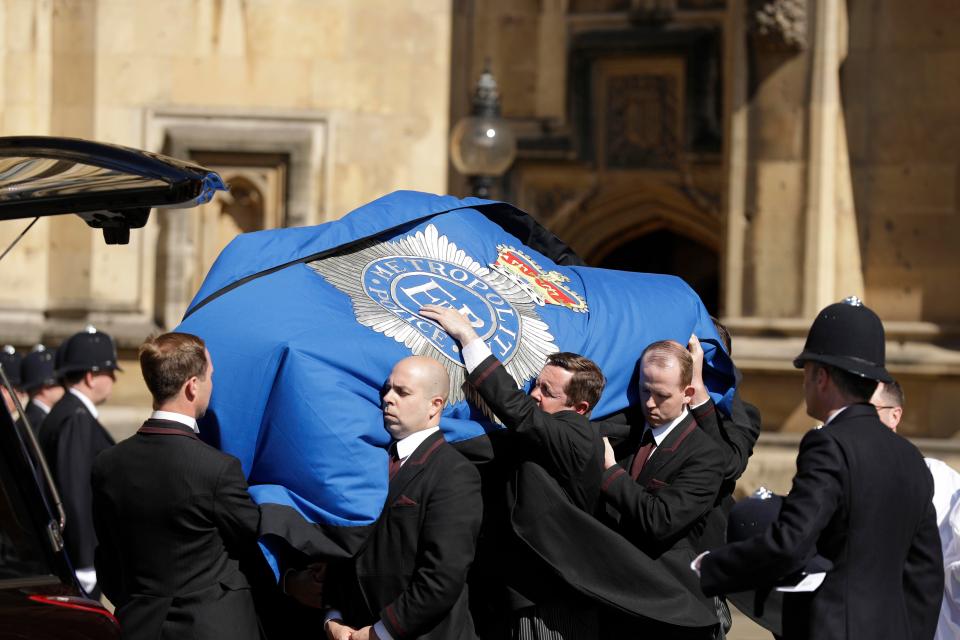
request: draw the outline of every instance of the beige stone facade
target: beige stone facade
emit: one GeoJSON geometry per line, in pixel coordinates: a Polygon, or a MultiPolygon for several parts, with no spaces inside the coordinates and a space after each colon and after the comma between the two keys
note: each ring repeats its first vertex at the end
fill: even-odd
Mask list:
{"type": "MultiPolygon", "coordinates": [[[[259,153],[295,156],[279,166],[305,184],[289,186],[299,198],[283,216],[262,221],[266,224],[314,224],[339,215],[386,192],[403,188],[440,192],[445,189],[450,36],[450,2],[428,1],[411,3],[308,0],[259,1],[221,0],[8,0],[0,4],[0,131],[4,135],[55,135],[79,137],[196,157],[208,152],[232,152],[234,157],[211,162],[229,168],[259,153]]],[[[5,264],[6,282],[0,297],[4,311],[29,314],[96,313],[139,315],[145,323],[155,319],[157,215],[146,231],[135,235],[130,248],[107,247],[76,218],[43,220],[5,264]]],[[[42,324],[25,329],[20,341],[50,334],[42,324]]],[[[0,240],[12,239],[20,225],[4,224],[0,240]]]]}
{"type": "MultiPolygon", "coordinates": [[[[129,246],[108,246],[78,218],[68,216],[41,220],[3,263],[4,285],[0,291],[0,337],[25,348],[40,340],[55,344],[90,321],[115,335],[127,354],[153,329],[175,325],[217,252],[234,232],[282,225],[317,224],[398,188],[442,192],[446,190],[451,12],[450,0],[419,0],[415,2],[327,0],[5,0],[0,3],[0,135],[50,135],[78,137],[148,149],[197,160],[220,171],[234,189],[199,212],[155,211],[145,229],[133,232],[129,246]]],[[[135,365],[121,378],[112,405],[142,406],[144,396],[135,365]]],[[[27,221],[0,223],[0,244],[7,246],[27,221]]]]}
{"type": "Polygon", "coordinates": [[[960,235],[960,143],[955,59],[960,53],[960,5],[929,0],[907,3],[866,0],[589,0],[520,2],[466,0],[454,4],[454,41],[471,44],[454,50],[453,119],[468,108],[458,98],[488,56],[500,84],[504,110],[520,133],[520,156],[503,184],[504,193],[569,242],[591,264],[628,269],[674,271],[683,275],[733,331],[735,358],[745,374],[744,396],[762,409],[765,430],[792,433],[777,441],[791,457],[798,436],[813,424],[800,401],[800,374],[790,365],[817,310],[850,294],[862,297],[887,324],[889,369],[903,382],[908,399],[902,432],[914,437],[953,438],[960,430],[949,411],[960,387],[960,298],[954,294],[960,262],[952,244],[960,235]]]}
{"type": "MultiPolygon", "coordinates": [[[[152,329],[174,326],[218,249],[238,231],[323,222],[396,188],[465,194],[466,180],[448,170],[447,136],[452,122],[469,111],[469,94],[487,58],[499,82],[504,111],[520,138],[520,155],[503,183],[502,195],[532,213],[594,265],[680,272],[733,330],[735,358],[745,373],[744,395],[762,408],[765,430],[784,432],[769,445],[790,459],[798,436],[812,424],[800,402],[800,375],[789,365],[817,308],[855,293],[880,313],[888,326],[890,368],[903,382],[909,400],[903,431],[910,436],[949,440],[959,432],[949,409],[960,388],[960,298],[954,292],[960,266],[953,244],[960,236],[960,87],[955,70],[960,56],[960,4],[926,0],[420,0],[4,0],[0,10],[0,134],[66,135],[124,144],[193,159],[221,171],[234,189],[198,212],[159,211],[127,247],[107,246],[76,217],[41,220],[3,264],[5,285],[0,293],[0,336],[24,348],[40,339],[55,343],[90,320],[118,336],[127,353],[152,329]]],[[[119,384],[114,404],[142,411],[144,395],[135,368],[119,384]]],[[[7,244],[26,223],[0,223],[0,243],[7,244]]],[[[952,444],[929,444],[949,458],[952,444]]]]}

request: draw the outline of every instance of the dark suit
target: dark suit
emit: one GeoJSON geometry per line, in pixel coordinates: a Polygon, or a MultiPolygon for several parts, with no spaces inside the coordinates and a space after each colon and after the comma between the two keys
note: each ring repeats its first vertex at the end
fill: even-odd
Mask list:
{"type": "MultiPolygon", "coordinates": [[[[737,481],[745,470],[760,432],[761,424],[759,410],[753,405],[743,402],[736,391],[733,396],[730,415],[720,411],[711,399],[692,409],[692,413],[700,428],[711,437],[725,455],[724,477],[713,508],[706,517],[705,529],[700,538],[698,552],[715,548],[726,543],[727,520],[734,503],[733,495],[737,481]]],[[[744,594],[735,594],[732,600],[738,603],[738,608],[747,608],[746,614],[773,632],[771,621],[760,617],[755,608],[757,595],[751,592],[744,594]]],[[[716,600],[718,615],[725,626],[729,627],[731,621],[729,608],[723,598],[718,596],[716,600]]],[[[768,607],[764,610],[767,619],[774,613],[774,607],[768,607]]],[[[779,620],[775,627],[779,632],[779,620]]]]}
{"type": "MultiPolygon", "coordinates": [[[[31,401],[26,404],[24,411],[31,427],[35,434],[38,434],[41,426],[48,413],[31,401]]],[[[18,426],[22,426],[22,420],[18,420],[18,426]]]]}
{"type": "Polygon", "coordinates": [[[382,621],[390,634],[396,639],[415,638],[462,640],[476,638],[468,606],[467,573],[474,558],[477,537],[482,517],[479,474],[475,467],[445,441],[441,432],[429,435],[407,459],[391,481],[385,506],[365,547],[354,560],[331,567],[329,603],[341,612],[345,623],[356,628],[382,621]]]}
{"type": "Polygon", "coordinates": [[[801,442],[792,489],[786,497],[778,520],[761,536],[717,549],[704,558],[701,566],[703,591],[713,594],[766,586],[802,568],[815,552],[835,564],[819,589],[811,593],[785,594],[783,608],[784,638],[827,640],[861,638],[900,640],[933,638],[943,590],[943,565],[932,499],[933,483],[921,455],[911,443],[886,428],[879,420],[874,406],[864,403],[845,408],[828,426],[808,432],[801,442]]]}
{"type": "Polygon", "coordinates": [[[66,515],[64,538],[66,550],[75,569],[94,567],[94,553],[97,543],[92,516],[90,478],[94,460],[100,452],[113,446],[115,441],[87,409],[83,402],[69,391],[57,403],[43,422],[38,439],[61,497],[66,515]]]}
{"type": "MultiPolygon", "coordinates": [[[[594,424],[572,411],[545,415],[531,398],[517,389],[516,383],[494,358],[489,358],[467,377],[472,389],[478,392],[508,428],[490,431],[489,437],[457,442],[457,448],[479,462],[484,482],[485,520],[477,555],[475,582],[484,585],[487,591],[471,590],[478,597],[478,623],[496,622],[504,617],[503,604],[493,601],[508,585],[513,609],[534,602],[557,602],[557,598],[603,605],[642,618],[680,625],[707,626],[716,623],[716,612],[690,597],[678,605],[677,592],[686,592],[691,572],[689,567],[673,567],[654,560],[596,517],[604,507],[598,491],[603,472],[603,445],[600,436],[605,423],[594,424]],[[558,447],[551,434],[566,438],[566,447],[558,447]],[[544,438],[549,440],[548,446],[541,446],[544,438]]],[[[629,436],[629,425],[622,416],[612,428],[629,436]]]]}
{"type": "Polygon", "coordinates": [[[567,541],[551,524],[558,510],[571,507],[591,516],[598,512],[603,455],[603,445],[598,431],[586,417],[573,411],[563,411],[552,414],[542,411],[535,400],[518,390],[516,382],[494,356],[490,356],[470,373],[467,380],[505,426],[505,430],[491,434],[497,466],[490,468],[484,495],[489,505],[480,556],[490,573],[484,578],[494,590],[506,591],[506,606],[513,611],[537,605],[570,603],[589,604],[563,577],[567,571],[566,558],[583,555],[584,540],[567,541]],[[559,488],[553,500],[537,499],[546,488],[543,483],[552,483],[559,488]],[[535,466],[546,473],[539,473],[531,466],[535,466]]]}
{"type": "Polygon", "coordinates": [[[729,416],[719,410],[711,399],[690,410],[694,418],[701,429],[710,436],[719,447],[724,457],[723,480],[718,493],[715,505],[708,516],[706,530],[701,537],[699,551],[708,550],[726,543],[726,529],[728,515],[734,503],[733,496],[737,481],[746,468],[760,431],[760,413],[755,406],[741,402],[739,394],[735,394],[732,401],[731,412],[729,416]]]}
{"type": "Polygon", "coordinates": [[[103,590],[115,605],[125,638],[257,639],[259,632],[249,582],[239,568],[240,559],[255,549],[260,509],[251,501],[239,461],[200,441],[191,428],[174,421],[148,420],[137,434],[100,454],[94,464],[92,478],[94,518],[99,539],[96,567],[103,590]]]}
{"type": "Polygon", "coordinates": [[[644,621],[614,613],[605,616],[609,635],[645,631],[659,637],[712,637],[713,629],[699,625],[703,610],[715,612],[713,601],[703,595],[689,564],[696,557],[709,513],[714,506],[718,489],[723,478],[726,456],[708,434],[699,428],[692,414],[688,413],[653,451],[636,480],[625,470],[631,469],[645,426],[634,429],[631,437],[618,447],[620,463],[605,471],[602,486],[604,498],[610,507],[616,530],[678,578],[680,583],[674,591],[675,607],[690,612],[689,625],[693,629],[644,621]]]}

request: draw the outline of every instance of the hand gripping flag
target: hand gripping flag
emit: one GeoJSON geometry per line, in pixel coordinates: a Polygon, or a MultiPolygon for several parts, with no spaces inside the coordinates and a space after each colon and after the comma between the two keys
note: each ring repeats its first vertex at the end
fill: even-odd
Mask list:
{"type": "Polygon", "coordinates": [[[569,249],[522,212],[504,203],[398,191],[357,209],[340,220],[314,227],[272,230],[240,235],[225,249],[211,269],[178,330],[197,334],[207,342],[217,375],[211,406],[201,426],[202,437],[240,459],[249,479],[252,497],[262,506],[265,551],[276,571],[272,535],[307,555],[346,556],[354,554],[382,509],[387,489],[387,433],[383,428],[379,402],[380,388],[397,361],[414,353],[434,357],[446,366],[451,378],[450,398],[440,425],[450,443],[467,442],[497,427],[480,402],[463,389],[465,373],[456,343],[439,327],[416,313],[426,303],[449,305],[464,313],[521,387],[529,388],[550,352],[573,351],[595,360],[607,377],[607,388],[593,414],[597,418],[623,409],[637,400],[636,363],[647,343],[667,338],[685,344],[694,332],[704,343],[706,383],[720,406],[728,404],[733,394],[733,370],[700,299],[680,278],[623,272],[585,267],[569,249]]]}

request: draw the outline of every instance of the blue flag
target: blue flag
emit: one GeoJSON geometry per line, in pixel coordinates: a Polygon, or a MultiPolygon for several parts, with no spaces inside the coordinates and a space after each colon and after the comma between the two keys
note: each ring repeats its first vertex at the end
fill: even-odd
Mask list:
{"type": "Polygon", "coordinates": [[[212,268],[178,330],[200,335],[207,343],[215,368],[214,395],[200,431],[205,439],[240,459],[255,499],[262,507],[267,557],[277,569],[272,536],[309,555],[346,556],[353,554],[380,512],[387,493],[387,434],[381,421],[379,391],[396,361],[412,354],[430,355],[445,365],[451,377],[450,398],[440,425],[448,442],[466,442],[498,427],[463,386],[465,373],[455,340],[417,312],[426,303],[449,305],[463,312],[521,387],[529,388],[550,353],[570,350],[595,360],[608,379],[593,418],[615,413],[637,401],[637,361],[648,343],[666,338],[685,344],[693,333],[704,341],[706,382],[718,405],[728,405],[733,393],[733,370],[699,297],[679,277],[623,272],[585,267],[569,249],[517,209],[503,203],[399,191],[357,209],[340,220],[314,227],[263,231],[239,236],[224,250],[212,268]]]}

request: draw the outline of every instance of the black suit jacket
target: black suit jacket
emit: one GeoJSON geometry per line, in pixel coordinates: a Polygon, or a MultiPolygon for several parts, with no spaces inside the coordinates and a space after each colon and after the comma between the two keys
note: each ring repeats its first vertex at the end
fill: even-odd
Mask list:
{"type": "MultiPolygon", "coordinates": [[[[508,428],[491,432],[488,436],[457,445],[479,459],[493,458],[493,464],[485,465],[484,485],[487,515],[478,556],[478,568],[494,572],[494,576],[479,576],[485,583],[497,578],[535,602],[556,602],[556,598],[579,594],[617,611],[670,624],[705,626],[716,622],[716,612],[695,602],[696,609],[677,606],[676,595],[690,578],[689,566],[680,569],[655,561],[596,517],[603,508],[599,485],[603,474],[603,446],[598,426],[572,411],[545,415],[531,398],[519,391],[514,380],[493,357],[486,360],[467,379],[508,428]]],[[[487,605],[492,595],[488,593],[482,604],[487,605]]]]}
{"type": "MultiPolygon", "coordinates": [[[[24,408],[24,412],[34,433],[38,435],[42,424],[48,413],[35,404],[32,401],[27,403],[24,408]]],[[[24,425],[22,420],[18,418],[17,425],[22,428],[24,425]]]]}
{"type": "Polygon", "coordinates": [[[635,481],[627,471],[632,466],[645,425],[636,425],[629,439],[618,447],[620,463],[604,472],[603,495],[611,510],[616,530],[678,578],[679,583],[673,593],[675,605],[687,618],[679,626],[703,626],[703,610],[713,613],[711,624],[717,621],[713,603],[700,590],[695,575],[689,568],[690,562],[696,557],[708,515],[714,505],[723,474],[725,456],[715,442],[699,427],[689,412],[653,452],[635,481]]]}
{"type": "Polygon", "coordinates": [[[582,543],[562,543],[543,510],[564,506],[531,498],[543,489],[535,486],[541,482],[556,483],[556,496],[569,507],[590,515],[598,513],[603,447],[598,431],[586,417],[573,411],[563,411],[553,414],[542,411],[535,400],[518,389],[516,382],[492,354],[468,375],[468,381],[507,429],[490,434],[496,465],[485,475],[488,510],[481,551],[496,575],[488,577],[494,589],[498,581],[508,588],[508,606],[514,608],[561,601],[576,594],[552,565],[571,555],[581,554],[582,543]],[[544,474],[530,473],[529,464],[544,470],[544,474]]]}
{"type": "Polygon", "coordinates": [[[711,399],[690,411],[698,425],[718,446],[724,458],[723,480],[720,486],[714,507],[708,515],[705,530],[700,539],[699,551],[708,550],[726,543],[727,518],[734,503],[733,496],[737,481],[745,470],[760,432],[761,424],[759,412],[755,406],[742,402],[738,393],[734,394],[730,416],[719,410],[711,399]]]}
{"type": "Polygon", "coordinates": [[[476,638],[468,605],[467,574],[475,554],[476,541],[482,517],[479,474],[475,467],[445,441],[438,431],[428,437],[408,458],[390,483],[386,503],[366,545],[354,560],[331,567],[330,605],[340,610],[346,623],[357,628],[382,620],[394,639],[419,638],[461,640],[476,638]]]}
{"type": "Polygon", "coordinates": [[[784,501],[780,516],[764,535],[716,549],[702,560],[702,588],[712,594],[770,585],[801,568],[817,552],[835,564],[819,589],[811,593],[784,595],[783,632],[787,639],[928,639],[934,636],[943,589],[943,570],[940,544],[932,502],[933,482],[920,453],[911,443],[886,428],[879,420],[874,406],[864,403],[846,407],[828,426],[808,432],[801,442],[792,489],[784,501]]]}
{"type": "Polygon", "coordinates": [[[39,441],[62,499],[66,517],[64,536],[65,547],[75,569],[94,567],[94,556],[97,540],[92,517],[90,479],[94,460],[100,452],[113,446],[115,441],[91,413],[80,399],[68,391],[52,409],[41,426],[39,441]]]}
{"type": "Polygon", "coordinates": [[[239,568],[241,558],[255,551],[260,510],[251,500],[239,461],[200,441],[190,428],[174,421],[148,420],[136,435],[101,453],[94,462],[92,478],[94,520],[100,543],[97,549],[96,568],[103,591],[117,607],[116,612],[126,638],[257,639],[259,632],[249,582],[239,568]]]}

